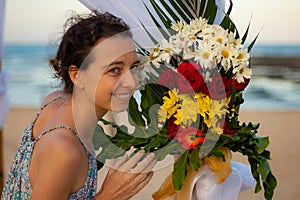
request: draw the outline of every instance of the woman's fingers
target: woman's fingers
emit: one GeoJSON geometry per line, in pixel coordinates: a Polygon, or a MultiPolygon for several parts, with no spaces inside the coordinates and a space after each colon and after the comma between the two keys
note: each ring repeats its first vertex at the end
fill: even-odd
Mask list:
{"type": "Polygon", "coordinates": [[[156,161],[154,153],[151,153],[147,155],[144,159],[139,162],[138,162],[136,166],[130,170],[130,172],[135,173],[140,173],[147,172],[151,171],[154,166],[156,163],[156,161]]]}
{"type": "Polygon", "coordinates": [[[123,165],[118,168],[118,170],[125,171],[125,172],[129,172],[132,168],[136,166],[137,164],[145,154],[144,150],[141,150],[136,153],[131,158],[127,159],[127,160],[123,165]]]}
{"type": "Polygon", "coordinates": [[[115,160],[117,160],[112,167],[113,169],[117,169],[121,167],[126,161],[128,159],[128,155],[126,153],[125,155],[118,159],[115,160]]]}
{"type": "Polygon", "coordinates": [[[98,193],[97,197],[105,199],[118,199],[118,200],[131,198],[133,196],[146,186],[150,181],[154,173],[152,170],[156,163],[155,154],[150,152],[146,157],[143,149],[133,155],[131,158],[127,158],[131,156],[125,155],[119,159],[115,162],[112,169],[110,169],[106,177],[102,186],[102,190],[98,193]],[[120,195],[123,195],[122,198],[120,198],[120,195]],[[111,187],[112,184],[115,187],[111,187]]]}
{"type": "Polygon", "coordinates": [[[150,181],[154,173],[155,172],[151,171],[145,174],[147,175],[141,180],[140,180],[136,186],[135,190],[138,192],[139,191],[145,187],[150,181]]]}
{"type": "Polygon", "coordinates": [[[155,154],[153,153],[149,153],[146,157],[144,150],[141,150],[136,153],[130,158],[129,159],[127,154],[126,154],[122,157],[118,159],[117,160],[112,167],[114,169],[120,171],[134,173],[143,173],[151,171],[157,162],[155,158],[155,154]]]}

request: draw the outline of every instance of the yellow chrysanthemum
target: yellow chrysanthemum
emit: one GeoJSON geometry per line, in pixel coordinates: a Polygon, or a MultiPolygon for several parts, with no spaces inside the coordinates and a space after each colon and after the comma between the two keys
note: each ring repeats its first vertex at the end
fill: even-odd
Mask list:
{"type": "Polygon", "coordinates": [[[216,126],[213,128],[213,132],[217,133],[219,135],[223,134],[223,130],[220,126],[216,126]]]}
{"type": "Polygon", "coordinates": [[[158,111],[158,121],[161,122],[165,122],[167,118],[167,111],[161,106],[159,110],[158,111]]]}
{"type": "Polygon", "coordinates": [[[227,99],[223,99],[221,100],[212,100],[212,105],[211,107],[212,111],[211,109],[212,114],[218,117],[219,118],[220,118],[226,114],[226,111],[227,99]]]}
{"type": "Polygon", "coordinates": [[[167,118],[170,118],[174,113],[175,115],[175,113],[180,106],[178,103],[178,93],[176,89],[173,90],[168,92],[169,97],[165,96],[163,98],[164,102],[162,106],[165,110],[167,113],[167,118]]]}
{"type": "Polygon", "coordinates": [[[182,122],[185,126],[189,126],[192,122],[196,122],[197,118],[198,111],[199,109],[198,102],[190,97],[190,95],[186,94],[182,95],[180,95],[180,100],[182,101],[181,105],[182,113],[182,122]]]}
{"type": "Polygon", "coordinates": [[[220,126],[220,118],[217,116],[212,114],[211,118],[210,119],[210,124],[211,126],[209,127],[211,131],[220,135],[223,134],[223,130],[220,126]]]}
{"type": "Polygon", "coordinates": [[[201,93],[197,93],[195,96],[195,97],[198,101],[199,114],[204,117],[210,112],[212,104],[212,100],[210,99],[208,95],[201,93]]]}
{"type": "Polygon", "coordinates": [[[180,109],[179,108],[174,116],[176,119],[174,122],[174,124],[179,125],[181,124],[182,118],[182,110],[180,109]]]}
{"type": "Polygon", "coordinates": [[[203,117],[204,122],[209,128],[211,123],[211,121],[210,123],[211,117],[211,113],[212,101],[209,97],[208,95],[201,93],[197,93],[195,96],[195,97],[198,101],[199,114],[203,117]]]}

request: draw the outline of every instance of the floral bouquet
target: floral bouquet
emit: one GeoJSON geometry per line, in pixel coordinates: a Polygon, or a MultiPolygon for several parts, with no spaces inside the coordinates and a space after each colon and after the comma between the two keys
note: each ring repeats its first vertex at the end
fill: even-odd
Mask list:
{"type": "MultiPolygon", "coordinates": [[[[170,13],[177,22],[171,24],[172,20],[162,15],[163,12],[154,1],[151,1],[168,29],[168,35],[165,31],[161,33],[166,35],[162,41],[149,50],[139,49],[141,53],[145,56],[144,61],[145,82],[143,88],[140,92],[140,99],[131,98],[129,105],[128,115],[130,125],[134,127],[134,132],[128,135],[128,127],[103,120],[103,124],[111,124],[117,131],[116,135],[112,137],[105,135],[103,129],[97,126],[94,142],[96,148],[102,147],[102,151],[97,157],[100,168],[106,159],[115,158],[122,155],[133,146],[137,149],[143,148],[147,152],[155,152],[157,160],[162,160],[168,155],[176,155],[177,159],[174,165],[172,175],[172,183],[175,191],[180,191],[184,185],[189,171],[200,171],[202,164],[208,164],[213,169],[212,165],[218,165],[214,169],[218,183],[222,183],[227,178],[231,171],[224,168],[222,163],[230,161],[228,152],[238,152],[248,157],[252,174],[256,182],[255,192],[260,192],[263,183],[265,199],[272,199],[276,184],[276,180],[271,171],[268,161],[271,153],[266,149],[269,144],[268,137],[256,136],[259,124],[247,123],[240,123],[239,118],[239,108],[244,101],[243,92],[249,83],[252,73],[250,66],[250,51],[256,39],[246,48],[244,44],[247,34],[240,38],[233,23],[229,17],[229,11],[220,25],[213,24],[215,4],[208,1],[206,11],[210,10],[211,16],[204,12],[203,17],[191,15],[188,19],[182,20],[170,13]]],[[[164,5],[165,9],[170,5],[164,5]]],[[[184,4],[180,6],[184,10],[184,4]]]]}

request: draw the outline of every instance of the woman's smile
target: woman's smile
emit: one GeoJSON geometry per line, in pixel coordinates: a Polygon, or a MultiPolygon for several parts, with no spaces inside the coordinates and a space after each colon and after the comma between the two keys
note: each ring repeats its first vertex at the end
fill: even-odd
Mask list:
{"type": "Polygon", "coordinates": [[[127,101],[129,100],[133,93],[132,91],[128,92],[120,92],[112,93],[112,96],[117,99],[124,101],[126,100],[127,101]]]}

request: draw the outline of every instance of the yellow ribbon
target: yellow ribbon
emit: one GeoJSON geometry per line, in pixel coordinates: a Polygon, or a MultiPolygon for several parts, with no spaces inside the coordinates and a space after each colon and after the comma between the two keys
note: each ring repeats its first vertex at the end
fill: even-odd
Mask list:
{"type": "MultiPolygon", "coordinates": [[[[187,176],[185,182],[180,191],[175,191],[172,180],[172,173],[169,174],[166,178],[159,189],[159,190],[152,194],[153,199],[156,200],[164,200],[169,197],[173,195],[175,195],[175,199],[178,200],[182,200],[189,199],[190,197],[191,189],[191,185],[193,181],[194,176],[202,170],[202,166],[197,172],[190,167],[188,171],[187,176]]],[[[231,152],[229,149],[225,148],[221,148],[222,153],[223,152],[225,158],[225,162],[222,158],[216,158],[213,156],[203,158],[203,164],[206,164],[214,173],[214,177],[216,184],[220,184],[224,182],[229,175],[231,174],[232,170],[230,163],[232,156],[231,152]]]]}

